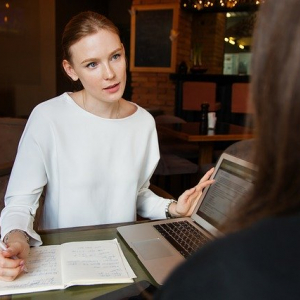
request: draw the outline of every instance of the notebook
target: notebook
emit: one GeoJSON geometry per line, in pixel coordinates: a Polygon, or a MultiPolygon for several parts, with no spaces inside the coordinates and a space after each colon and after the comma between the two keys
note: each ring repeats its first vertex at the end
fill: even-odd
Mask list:
{"type": "MultiPolygon", "coordinates": [[[[186,259],[188,250],[183,250],[182,247],[178,250],[174,247],[179,245],[172,238],[177,233],[180,235],[186,234],[190,236],[194,230],[198,237],[202,235],[203,239],[202,244],[221,235],[220,226],[227,216],[230,211],[238,202],[243,200],[248,192],[254,184],[256,169],[254,165],[236,157],[223,153],[216,164],[214,172],[211,177],[215,180],[214,184],[204,189],[200,199],[191,217],[170,219],[149,222],[118,227],[117,231],[129,246],[131,247],[152,277],[158,284],[162,285],[167,277],[172,271],[177,266],[186,259]],[[171,241],[165,232],[166,228],[172,228],[171,241]],[[184,226],[177,230],[173,228],[176,225],[184,226]],[[193,227],[186,229],[187,225],[193,227]]],[[[202,245],[196,245],[197,250],[202,245]]],[[[197,238],[193,238],[194,242],[197,238]]]]}

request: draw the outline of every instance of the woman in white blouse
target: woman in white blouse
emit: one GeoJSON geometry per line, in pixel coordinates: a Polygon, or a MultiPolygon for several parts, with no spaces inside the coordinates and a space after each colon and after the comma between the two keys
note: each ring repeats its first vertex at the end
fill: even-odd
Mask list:
{"type": "Polygon", "coordinates": [[[137,105],[122,98],[126,82],[126,64],[125,51],[120,39],[118,29],[105,17],[93,12],[85,12],[75,16],[67,25],[62,38],[63,56],[63,67],[67,75],[73,80],[82,83],[83,89],[73,93],[66,93],[38,105],[31,114],[21,139],[5,198],[6,206],[1,214],[1,236],[9,249],[0,253],[0,280],[14,280],[24,269],[29,247],[41,245],[42,241],[33,228],[33,224],[41,193],[47,184],[47,189],[43,212],[42,228],[47,229],[135,221],[137,212],[144,217],[154,219],[166,218],[166,211],[171,217],[190,216],[204,188],[213,182],[209,180],[212,170],[203,177],[197,186],[183,193],[176,202],[159,197],[149,190],[149,181],[159,160],[159,151],[154,119],[147,111],[137,105]],[[16,255],[19,259],[9,259],[16,255]]]}

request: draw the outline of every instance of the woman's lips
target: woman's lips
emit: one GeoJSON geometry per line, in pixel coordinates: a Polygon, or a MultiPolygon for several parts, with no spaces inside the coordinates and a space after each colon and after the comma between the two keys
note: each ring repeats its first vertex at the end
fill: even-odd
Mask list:
{"type": "Polygon", "coordinates": [[[116,83],[118,84],[114,84],[109,86],[105,88],[104,89],[104,90],[109,92],[110,93],[114,93],[118,91],[119,89],[120,83],[116,83]]]}

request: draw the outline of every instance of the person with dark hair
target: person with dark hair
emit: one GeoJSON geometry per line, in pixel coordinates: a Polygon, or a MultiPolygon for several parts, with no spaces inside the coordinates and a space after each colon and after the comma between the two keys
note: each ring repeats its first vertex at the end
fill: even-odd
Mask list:
{"type": "Polygon", "coordinates": [[[41,225],[41,229],[49,229],[136,221],[136,212],[143,217],[153,219],[166,218],[168,213],[173,217],[190,216],[204,188],[213,182],[209,178],[213,170],[209,171],[200,181],[197,186],[184,192],[179,198],[178,202],[155,195],[149,188],[150,180],[159,160],[159,149],[154,119],[146,110],[137,105],[122,98],[126,82],[126,64],[125,51],[120,39],[118,30],[112,22],[105,17],[95,12],[83,12],[76,16],[66,25],[62,39],[63,57],[63,69],[72,80],[80,82],[83,88],[77,92],[63,94],[38,105],[31,114],[21,139],[5,197],[5,207],[1,214],[1,236],[9,250],[0,252],[0,280],[14,280],[24,269],[30,246],[42,245],[41,237],[32,229],[41,194],[47,185],[41,225]],[[15,255],[20,259],[10,259],[15,255]]]}
{"type": "Polygon", "coordinates": [[[188,299],[238,300],[287,299],[300,299],[300,261],[299,257],[300,249],[300,143],[298,130],[300,126],[300,85],[298,81],[300,77],[300,6],[298,0],[267,0],[261,5],[255,31],[252,62],[251,91],[250,96],[254,109],[256,131],[255,148],[255,162],[259,168],[255,184],[246,201],[236,208],[223,226],[224,236],[206,245],[177,269],[168,279],[160,291],[156,294],[155,299],[165,300],[188,299]]]}

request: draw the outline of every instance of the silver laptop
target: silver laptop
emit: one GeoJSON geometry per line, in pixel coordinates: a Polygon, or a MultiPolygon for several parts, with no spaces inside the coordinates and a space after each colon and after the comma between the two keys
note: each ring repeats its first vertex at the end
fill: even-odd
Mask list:
{"type": "Polygon", "coordinates": [[[158,284],[163,284],[166,278],[176,266],[182,262],[191,254],[204,244],[218,236],[222,235],[219,229],[221,224],[226,218],[228,214],[235,205],[244,198],[253,185],[256,171],[255,166],[250,163],[233,156],[223,153],[217,163],[212,177],[216,182],[205,189],[191,217],[171,219],[150,222],[118,227],[117,229],[119,233],[136,254],[150,274],[158,284]],[[180,236],[181,241],[184,240],[184,234],[191,239],[193,244],[189,246],[187,242],[182,246],[179,242],[174,240],[176,235],[180,236]],[[195,232],[196,237],[192,236],[192,232],[195,232]],[[167,232],[171,230],[171,234],[167,232]]]}

